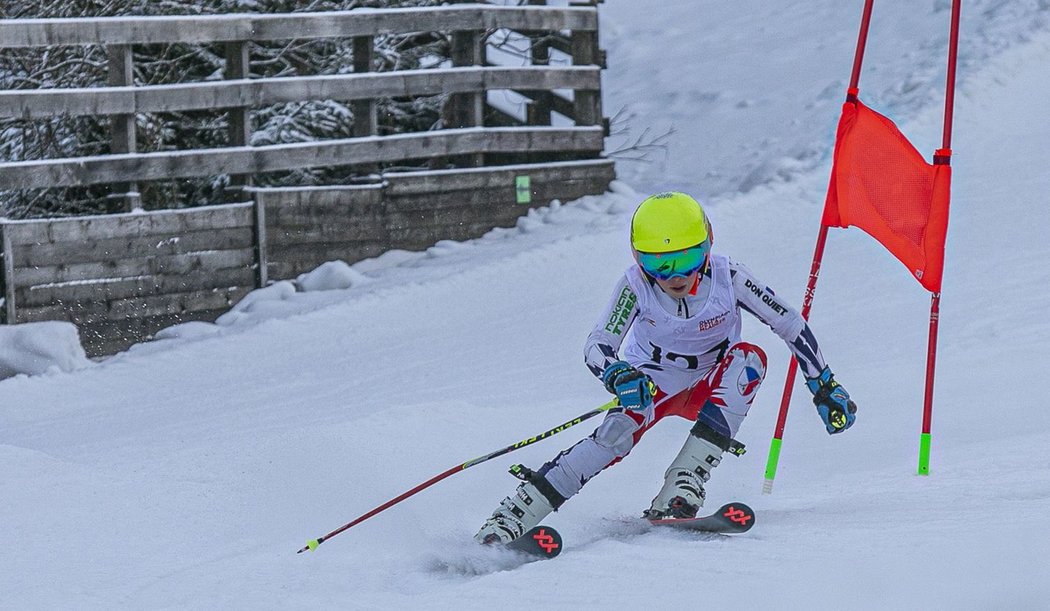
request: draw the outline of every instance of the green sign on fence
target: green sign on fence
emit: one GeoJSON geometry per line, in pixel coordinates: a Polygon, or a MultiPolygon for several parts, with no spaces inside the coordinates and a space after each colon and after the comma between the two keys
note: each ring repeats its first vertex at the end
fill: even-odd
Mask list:
{"type": "Polygon", "coordinates": [[[532,199],[531,183],[530,176],[526,175],[516,176],[515,188],[516,190],[516,200],[518,204],[527,204],[531,203],[532,199]]]}

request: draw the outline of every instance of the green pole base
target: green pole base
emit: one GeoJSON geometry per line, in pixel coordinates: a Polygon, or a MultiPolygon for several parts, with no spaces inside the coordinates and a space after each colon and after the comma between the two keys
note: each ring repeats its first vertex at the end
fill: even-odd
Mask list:
{"type": "Polygon", "coordinates": [[[776,475],[782,443],[782,439],[774,437],[771,442],[765,473],[765,480],[763,486],[763,494],[772,494],[773,482],[776,475]]]}
{"type": "Polygon", "coordinates": [[[930,472],[929,463],[930,463],[931,433],[922,433],[920,439],[920,449],[919,456],[918,475],[928,476],[930,472]]]}

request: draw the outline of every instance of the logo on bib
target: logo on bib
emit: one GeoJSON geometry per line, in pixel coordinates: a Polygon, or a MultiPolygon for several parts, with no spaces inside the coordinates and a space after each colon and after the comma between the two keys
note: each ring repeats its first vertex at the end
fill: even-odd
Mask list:
{"type": "Polygon", "coordinates": [[[700,331],[705,331],[715,327],[723,322],[729,314],[729,312],[725,312],[715,317],[702,321],[698,325],[700,331]]]}

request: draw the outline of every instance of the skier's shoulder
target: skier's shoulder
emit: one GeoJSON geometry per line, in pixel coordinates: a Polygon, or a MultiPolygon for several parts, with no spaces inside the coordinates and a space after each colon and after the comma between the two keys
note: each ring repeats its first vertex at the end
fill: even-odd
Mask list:
{"type": "Polygon", "coordinates": [[[750,267],[742,262],[726,256],[726,266],[728,270],[731,284],[738,300],[747,300],[753,297],[761,300],[764,294],[775,295],[774,291],[755,276],[750,267]]]}
{"type": "Polygon", "coordinates": [[[745,280],[754,278],[750,268],[741,262],[735,259],[730,254],[720,253],[711,255],[712,262],[710,271],[717,284],[727,284],[737,290],[744,285],[745,280]]]}
{"type": "Polygon", "coordinates": [[[645,287],[650,286],[649,278],[643,273],[638,265],[630,265],[624,272],[619,281],[618,288],[622,283],[637,293],[642,291],[645,287]]]}
{"type": "Polygon", "coordinates": [[[730,275],[734,278],[741,273],[746,276],[753,276],[751,269],[744,263],[734,258],[730,255],[721,253],[716,255],[712,255],[713,258],[721,260],[723,265],[729,270],[730,275]]]}
{"type": "Polygon", "coordinates": [[[637,266],[631,266],[625,270],[623,274],[616,281],[611,299],[612,301],[611,306],[617,309],[627,306],[628,310],[636,306],[638,301],[638,295],[639,289],[643,286],[644,278],[637,277],[636,270],[637,266]]]}

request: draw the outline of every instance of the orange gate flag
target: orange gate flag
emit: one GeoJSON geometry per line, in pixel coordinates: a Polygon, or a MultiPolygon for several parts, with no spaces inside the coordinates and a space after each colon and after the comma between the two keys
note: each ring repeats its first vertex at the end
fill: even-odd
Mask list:
{"type": "MultiPolygon", "coordinates": [[[[946,163],[928,164],[923,157],[903,135],[892,121],[853,98],[846,102],[838,125],[831,178],[821,224],[830,227],[858,227],[876,239],[904,264],[923,287],[934,293],[940,293],[949,210],[951,167],[946,163]]],[[[949,159],[950,150],[937,150],[937,158],[949,159]]]]}

